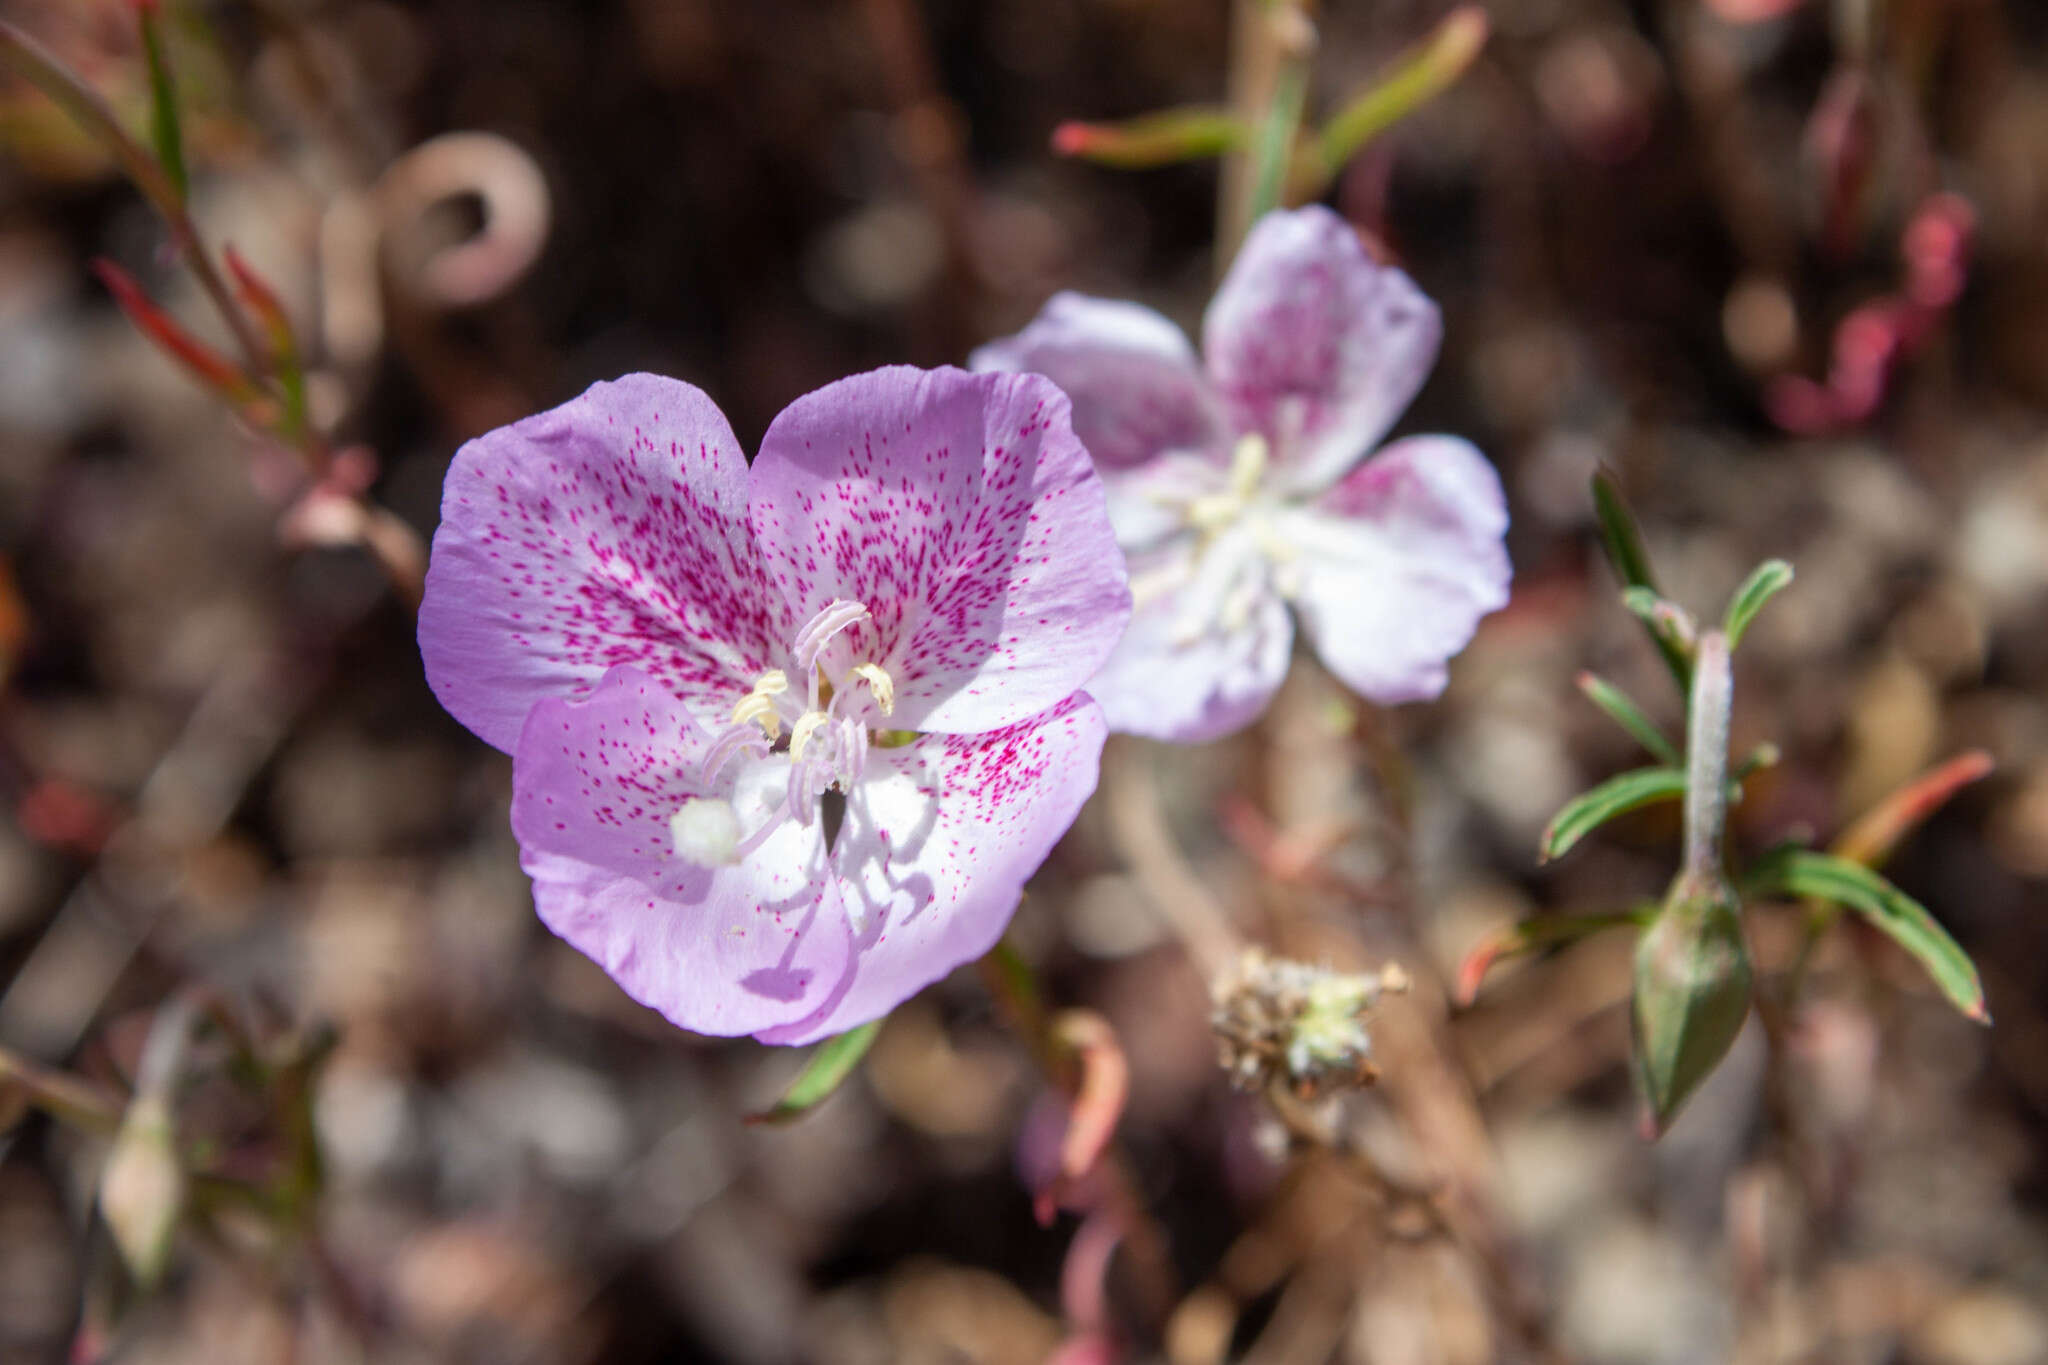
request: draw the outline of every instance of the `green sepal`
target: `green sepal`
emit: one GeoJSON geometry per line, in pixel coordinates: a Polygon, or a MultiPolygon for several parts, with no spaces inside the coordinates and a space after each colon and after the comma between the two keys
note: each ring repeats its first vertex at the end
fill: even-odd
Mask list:
{"type": "Polygon", "coordinates": [[[1661,913],[1637,943],[1631,1011],[1634,1067],[1655,1137],[1665,1132],[1690,1097],[1726,1055],[1746,1020],[1751,1000],[1752,972],[1733,888],[1717,873],[1705,878],[1678,878],[1661,913]]]}

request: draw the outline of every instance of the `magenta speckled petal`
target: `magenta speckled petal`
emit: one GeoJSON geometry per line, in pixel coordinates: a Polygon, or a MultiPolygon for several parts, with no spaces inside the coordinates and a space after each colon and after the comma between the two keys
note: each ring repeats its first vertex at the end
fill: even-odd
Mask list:
{"type": "Polygon", "coordinates": [[[1213,579],[1222,562],[1212,557],[1236,549],[1227,543],[1210,547],[1207,577],[1199,572],[1191,544],[1184,542],[1133,559],[1131,569],[1139,606],[1119,647],[1087,689],[1100,702],[1111,731],[1176,742],[1205,742],[1236,731],[1261,715],[1286,674],[1294,628],[1283,601],[1262,578],[1258,564],[1243,564],[1248,576],[1219,590],[1213,579]]]}
{"type": "Polygon", "coordinates": [[[1389,444],[1312,506],[1287,514],[1278,532],[1299,551],[1301,586],[1294,599],[1305,629],[1325,664],[1352,689],[1379,703],[1395,703],[1435,697],[1445,686],[1448,660],[1469,642],[1480,619],[1507,602],[1511,570],[1503,539],[1509,517],[1500,480],[1482,454],[1467,442],[1450,436],[1418,436],[1389,444]]]}
{"type": "Polygon", "coordinates": [[[756,827],[787,787],[787,759],[735,764],[738,789],[712,793],[694,774],[711,740],[653,673],[627,667],[612,671],[581,702],[547,699],[534,706],[515,753],[512,822],[540,916],[554,932],[602,966],[629,995],[687,1029],[717,1036],[755,1033],[816,1014],[846,977],[853,943],[837,885],[826,873],[822,827],[788,822],[741,863],[712,870],[676,855],[668,821],[687,799],[711,794],[732,799],[744,827],[756,827]]]}
{"type": "Polygon", "coordinates": [[[1049,378],[1069,396],[1073,406],[1073,428],[1105,475],[1131,468],[1169,451],[1203,452],[1221,460],[1227,443],[1218,405],[1182,331],[1164,317],[1141,305],[1065,292],[1054,295],[1024,331],[976,349],[969,362],[976,371],[1029,371],[1049,378]]]}
{"type": "Polygon", "coordinates": [[[1208,369],[1240,430],[1261,432],[1272,440],[1275,479],[1292,491],[1311,494],[1329,486],[1384,436],[1417,393],[1434,361],[1442,334],[1439,311],[1402,271],[1373,264],[1349,224],[1325,208],[1268,214],[1254,227],[1205,317],[1203,343],[1208,369]]]}
{"type": "Polygon", "coordinates": [[[770,662],[767,608],[775,600],[759,574],[745,514],[746,462],[722,414],[700,390],[674,379],[637,375],[594,386],[576,400],[471,441],[459,451],[449,472],[420,615],[419,639],[429,683],[448,710],[489,744],[510,751],[532,706],[542,698],[582,696],[611,666],[637,662],[712,722],[770,662]]]}
{"type": "Polygon", "coordinates": [[[1017,726],[981,735],[925,736],[902,748],[874,750],[830,857],[845,901],[856,918],[857,954],[851,974],[827,1006],[806,1020],[762,1033],[763,1041],[795,1044],[839,1033],[880,1016],[916,991],[993,948],[1016,908],[1024,881],[1035,872],[1096,786],[1105,728],[1099,708],[1083,693],[1017,726]]]}
{"type": "Polygon", "coordinates": [[[895,681],[895,727],[940,732],[975,732],[1014,724],[1070,696],[1107,657],[1129,614],[1123,559],[1106,516],[1102,484],[1069,424],[1067,399],[1041,376],[894,367],[838,381],[793,403],[772,423],[752,472],[751,511],[754,533],[768,571],[788,603],[788,622],[801,623],[836,599],[864,603],[873,615],[842,636],[852,657],[880,663],[895,681]]]}

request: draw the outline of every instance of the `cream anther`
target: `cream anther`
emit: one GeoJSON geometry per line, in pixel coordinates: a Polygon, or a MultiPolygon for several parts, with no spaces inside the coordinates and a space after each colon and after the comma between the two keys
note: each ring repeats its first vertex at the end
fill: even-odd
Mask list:
{"type": "Polygon", "coordinates": [[[873,662],[865,662],[850,669],[850,675],[865,680],[877,706],[884,716],[893,715],[894,697],[893,679],[888,672],[873,662]]]}
{"type": "Polygon", "coordinates": [[[825,711],[813,710],[803,714],[793,725],[789,751],[792,762],[798,762],[802,760],[806,748],[819,728],[827,724],[831,717],[825,711]]]}
{"type": "Polygon", "coordinates": [[[735,705],[731,719],[734,724],[758,723],[771,741],[780,733],[780,715],[773,698],[789,690],[787,676],[780,670],[770,670],[757,680],[752,690],[735,705]]]}
{"type": "Polygon", "coordinates": [[[1264,437],[1255,432],[1241,438],[1233,452],[1228,489],[1194,498],[1187,506],[1186,515],[1188,522],[1199,530],[1212,535],[1223,530],[1240,517],[1255,496],[1269,464],[1270,449],[1264,437]]]}

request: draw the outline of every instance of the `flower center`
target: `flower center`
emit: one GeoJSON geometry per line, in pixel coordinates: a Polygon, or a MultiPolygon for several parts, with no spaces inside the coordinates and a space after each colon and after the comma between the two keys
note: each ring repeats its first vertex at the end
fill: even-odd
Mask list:
{"type": "Polygon", "coordinates": [[[1241,438],[1234,449],[1225,489],[1195,497],[1188,503],[1184,514],[1188,523],[1207,538],[1213,538],[1236,523],[1251,508],[1270,461],[1270,447],[1262,435],[1251,433],[1241,438]]]}
{"type": "Polygon", "coordinates": [[[1223,487],[1188,499],[1180,508],[1184,521],[1199,537],[1191,560],[1163,567],[1155,574],[1138,578],[1131,586],[1138,605],[1165,592],[1185,590],[1173,624],[1173,643],[1185,646],[1219,630],[1230,634],[1246,627],[1262,596],[1273,589],[1290,596],[1297,586],[1296,549],[1275,530],[1273,515],[1280,506],[1272,491],[1263,487],[1272,452],[1266,436],[1249,432],[1236,443],[1223,487]]]}
{"type": "Polygon", "coordinates": [[[845,638],[849,628],[870,618],[868,609],[860,602],[834,600],[813,616],[796,634],[789,650],[794,674],[777,669],[762,674],[733,708],[729,725],[714,740],[697,775],[712,791],[732,791],[734,760],[742,755],[758,760],[785,752],[789,762],[787,792],[752,832],[743,832],[741,817],[730,796],[691,797],[669,820],[677,855],[704,866],[726,866],[743,860],[789,819],[808,826],[817,816],[821,799],[829,789],[849,794],[863,773],[873,728],[894,711],[894,678],[877,662],[856,660],[845,638]]]}

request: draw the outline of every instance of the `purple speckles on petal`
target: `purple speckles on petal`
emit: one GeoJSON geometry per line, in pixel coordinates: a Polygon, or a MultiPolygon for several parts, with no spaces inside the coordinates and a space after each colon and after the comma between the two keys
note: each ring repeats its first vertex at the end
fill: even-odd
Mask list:
{"type": "Polygon", "coordinates": [[[751,470],[710,400],[681,382],[636,375],[464,446],[448,477],[419,632],[430,681],[448,708],[487,741],[514,751],[513,824],[543,921],[607,970],[630,995],[692,1030],[796,1041],[854,1026],[985,949],[1006,923],[1021,886],[1093,788],[1104,725],[1079,685],[1108,657],[1130,614],[1130,596],[1099,478],[1069,426],[1066,398],[1042,378],[894,369],[848,379],[799,401],[774,424],[751,470]],[[828,857],[818,803],[828,787],[847,796],[847,825],[828,857]],[[928,731],[906,746],[877,733],[928,731]]]}

